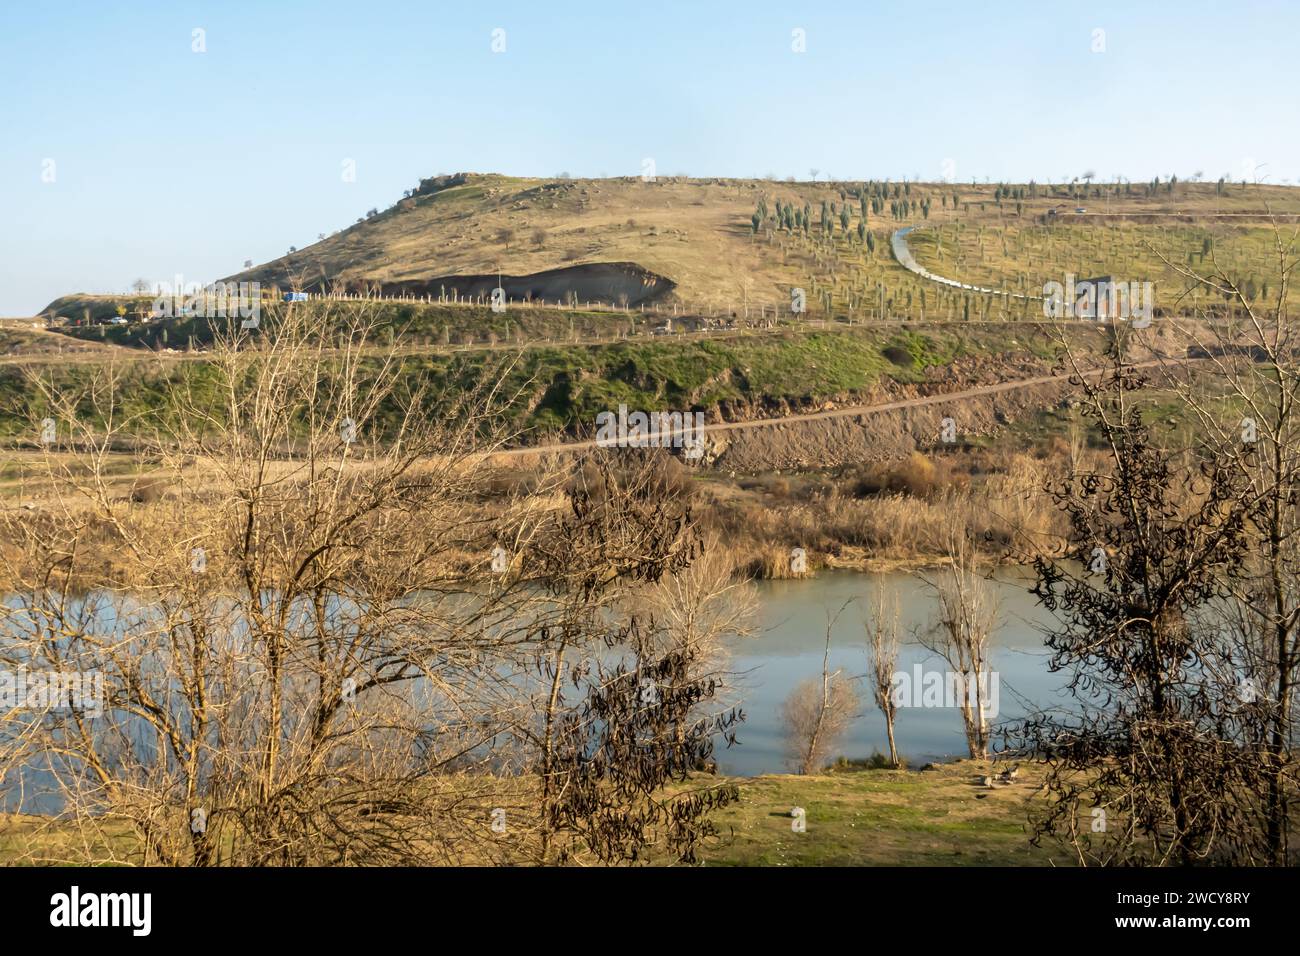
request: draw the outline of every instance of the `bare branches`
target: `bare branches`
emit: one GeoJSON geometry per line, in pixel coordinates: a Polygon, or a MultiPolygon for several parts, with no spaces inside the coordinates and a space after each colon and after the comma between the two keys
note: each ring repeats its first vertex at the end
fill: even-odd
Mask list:
{"type": "Polygon", "coordinates": [[[1046,712],[1032,716],[1012,735],[1013,743],[1047,762],[1049,803],[1035,821],[1036,841],[1050,835],[1071,843],[1082,862],[1258,861],[1260,831],[1252,822],[1261,766],[1253,755],[1259,709],[1241,705],[1235,680],[1233,647],[1207,619],[1207,613],[1226,597],[1248,548],[1244,515],[1253,496],[1230,463],[1209,461],[1190,471],[1177,471],[1127,396],[1136,385],[1117,355],[1115,369],[1087,395],[1087,406],[1113,457],[1113,471],[1076,473],[1055,492],[1072,528],[1068,563],[1038,558],[1035,594],[1057,620],[1046,635],[1053,670],[1066,670],[1080,712],[1072,717],[1046,712]]]}
{"type": "Polygon", "coordinates": [[[38,387],[41,407],[70,437],[44,452],[39,508],[4,513],[0,574],[18,598],[0,608],[0,665],[43,672],[93,672],[103,679],[95,713],[57,706],[0,715],[0,771],[11,788],[43,787],[43,799],[103,862],[206,865],[390,864],[643,858],[650,850],[688,861],[708,831],[707,812],[730,797],[707,786],[689,799],[664,793],[708,762],[712,739],[740,719],[703,710],[718,687],[707,645],[746,626],[737,585],[692,564],[702,554],[687,495],[660,457],[599,457],[577,471],[539,469],[527,494],[496,495],[489,455],[509,434],[499,423],[500,381],[447,396],[404,369],[398,348],[375,345],[378,317],[363,304],[356,309],[284,310],[255,329],[218,329],[209,360],[176,369],[161,412],[128,416],[120,378],[108,371],[74,394],[52,379],[38,387]],[[581,701],[564,697],[565,651],[590,659],[599,676],[581,701]],[[142,501],[118,479],[122,448],[132,448],[158,490],[142,501]],[[641,835],[603,830],[596,804],[645,825],[641,835]],[[594,732],[610,740],[611,759],[593,771],[581,746],[594,732]],[[665,737],[650,762],[633,743],[650,730],[665,737]],[[668,631],[639,608],[656,587],[668,631]],[[635,653],[633,665],[608,663],[602,657],[623,644],[635,653]],[[660,702],[645,707],[638,679],[656,680],[660,702]]]}
{"type": "Polygon", "coordinates": [[[864,617],[863,624],[867,637],[868,675],[871,685],[874,702],[885,718],[890,762],[895,769],[900,765],[894,735],[894,723],[898,707],[894,692],[894,676],[896,672],[901,643],[900,636],[900,602],[897,590],[885,584],[882,576],[877,575],[874,593],[871,601],[869,615],[864,617]]]}
{"type": "Polygon", "coordinates": [[[954,533],[947,544],[947,560],[937,576],[918,574],[935,594],[937,601],[936,619],[930,631],[918,636],[923,647],[944,659],[952,670],[961,692],[958,697],[971,758],[984,758],[988,756],[990,703],[985,696],[988,690],[988,655],[991,636],[999,624],[1000,602],[995,587],[977,572],[975,549],[967,536],[954,533]]]}
{"type": "Polygon", "coordinates": [[[859,701],[851,680],[838,669],[831,673],[829,667],[829,651],[833,626],[851,602],[847,602],[833,615],[827,613],[826,638],[821,678],[810,678],[799,684],[784,703],[783,712],[787,752],[792,765],[801,774],[813,774],[827,762],[827,758],[844,734],[859,708],[859,701]]]}

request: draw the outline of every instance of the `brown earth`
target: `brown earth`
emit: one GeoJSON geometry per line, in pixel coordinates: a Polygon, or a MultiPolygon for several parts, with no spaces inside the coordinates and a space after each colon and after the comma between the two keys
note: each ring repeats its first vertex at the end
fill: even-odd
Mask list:
{"type": "MultiPolygon", "coordinates": [[[[435,298],[480,299],[487,301],[495,288],[501,287],[509,301],[545,300],[555,303],[575,298],[579,304],[589,301],[637,305],[654,301],[671,293],[675,286],[674,282],[630,262],[605,262],[558,268],[524,275],[447,275],[424,280],[410,280],[373,283],[360,280],[342,284],[342,291],[364,292],[385,297],[399,297],[405,295],[435,298]]],[[[332,291],[335,286],[319,281],[308,284],[307,291],[332,291]]]]}
{"type": "MultiPolygon", "coordinates": [[[[740,471],[824,467],[899,457],[918,448],[939,444],[942,419],[953,418],[957,443],[972,435],[989,434],[1029,411],[1051,405],[1073,389],[1068,371],[883,402],[782,417],[703,425],[706,460],[715,467],[740,471]]],[[[519,458],[585,451],[597,447],[594,440],[536,446],[491,453],[492,459],[519,458]]],[[[1160,357],[1135,364],[1137,368],[1152,368],[1169,361],[1160,357]]],[[[1100,368],[1084,372],[1089,378],[1101,374],[1100,368]]]]}

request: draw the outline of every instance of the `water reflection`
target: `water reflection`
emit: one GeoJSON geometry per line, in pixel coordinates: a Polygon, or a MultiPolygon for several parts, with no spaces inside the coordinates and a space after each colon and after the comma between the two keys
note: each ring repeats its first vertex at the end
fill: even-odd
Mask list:
{"type": "MultiPolygon", "coordinates": [[[[828,618],[850,599],[858,599],[837,620],[831,631],[830,667],[864,679],[869,667],[863,623],[878,577],[845,571],[823,572],[811,580],[772,581],[759,584],[761,630],[756,637],[732,644],[733,695],[739,696],[748,717],[739,734],[740,745],[717,752],[720,771],[741,776],[785,771],[780,710],[785,699],[800,681],[820,674],[828,618]]],[[[1051,619],[1027,591],[1033,580],[1021,571],[998,574],[1001,614],[990,657],[999,682],[999,721],[1013,720],[1031,707],[1062,706],[1069,701],[1062,692],[1067,675],[1049,673],[1040,627],[1051,619]]],[[[895,732],[900,753],[912,766],[967,755],[960,713],[952,708],[903,708],[897,714],[895,732]]],[[[912,641],[912,632],[928,626],[936,605],[932,592],[914,574],[886,574],[882,581],[900,592],[902,645],[898,669],[911,672],[917,664],[925,671],[946,669],[944,662],[912,641]]],[[[857,683],[862,712],[836,751],[852,759],[888,751],[883,717],[872,702],[867,680],[857,683]]]]}

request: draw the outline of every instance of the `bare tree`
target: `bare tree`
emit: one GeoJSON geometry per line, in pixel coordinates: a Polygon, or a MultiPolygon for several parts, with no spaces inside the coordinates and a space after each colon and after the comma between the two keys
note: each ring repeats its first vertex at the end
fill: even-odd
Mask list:
{"type": "Polygon", "coordinates": [[[847,730],[858,711],[859,701],[851,680],[838,669],[831,673],[829,669],[829,649],[833,626],[846,607],[846,602],[834,616],[828,615],[822,672],[819,678],[810,678],[800,683],[785,701],[783,715],[787,753],[792,765],[801,774],[811,774],[826,763],[827,758],[847,730]]]}
{"type": "Polygon", "coordinates": [[[1235,599],[1223,627],[1232,635],[1241,659],[1241,678],[1258,689],[1259,705],[1267,710],[1268,732],[1261,745],[1268,759],[1267,836],[1273,865],[1286,865],[1291,811],[1295,782],[1289,754],[1294,744],[1294,698],[1300,674],[1300,518],[1295,505],[1295,489],[1300,483],[1300,339],[1290,317],[1291,277],[1300,258],[1300,229],[1284,228],[1274,217],[1272,221],[1273,295],[1258,302],[1249,293],[1252,281],[1219,262],[1214,245],[1209,246],[1209,268],[1197,268],[1161,255],[1166,266],[1186,280],[1186,293],[1208,293],[1213,304],[1194,311],[1192,319],[1173,323],[1200,362],[1165,366],[1161,382],[1179,394],[1195,421],[1198,455],[1227,464],[1250,491],[1244,518],[1253,544],[1229,586],[1235,599]]]}
{"type": "Polygon", "coordinates": [[[929,630],[919,635],[919,643],[948,663],[963,721],[970,757],[980,759],[988,757],[989,734],[988,715],[990,703],[986,698],[989,685],[988,651],[990,639],[999,622],[1000,600],[993,585],[978,572],[975,548],[965,532],[952,534],[947,546],[946,562],[937,575],[917,575],[932,589],[937,601],[936,617],[929,630]]]}
{"type": "Polygon", "coordinates": [[[24,491],[40,506],[0,513],[0,579],[15,598],[0,607],[0,666],[35,674],[92,675],[95,699],[58,700],[0,715],[0,786],[57,807],[44,824],[62,838],[30,845],[67,848],[45,860],[191,865],[413,864],[645,858],[647,847],[688,860],[710,831],[708,812],[732,798],[724,784],[678,794],[683,769],[707,760],[714,735],[729,733],[737,717],[697,718],[717,684],[696,678],[692,653],[662,654],[641,637],[652,627],[621,603],[629,592],[686,570],[699,553],[688,504],[653,461],[596,462],[591,480],[541,468],[529,493],[494,497],[489,453],[508,437],[496,418],[502,374],[475,391],[436,394],[402,369],[399,345],[375,345],[378,312],[324,304],[264,313],[259,329],[219,328],[207,363],[172,367],[163,409],[128,413],[121,368],[95,367],[78,386],[61,376],[33,376],[29,412],[37,435],[46,417],[56,424],[24,491]],[[598,680],[581,701],[548,696],[565,648],[631,647],[634,674],[660,680],[661,702],[631,714],[625,681],[598,680]],[[123,447],[159,491],[116,478],[123,447]],[[580,744],[600,735],[621,742],[595,767],[580,744]],[[652,726],[664,742],[650,754],[629,743],[652,726]],[[615,840],[604,827],[619,814],[626,824],[615,840]]]}
{"type": "MultiPolygon", "coordinates": [[[[208,367],[179,370],[159,414],[123,415],[118,371],[99,371],[82,392],[34,379],[38,399],[71,436],[66,452],[46,455],[42,477],[48,505],[35,513],[6,516],[6,532],[20,547],[6,555],[6,576],[23,601],[5,610],[5,660],[53,671],[97,671],[107,694],[96,719],[50,711],[28,715],[15,743],[43,766],[67,817],[89,832],[126,828],[138,837],[131,859],[163,864],[353,862],[443,859],[460,842],[451,829],[418,831],[409,819],[452,807],[448,793],[419,783],[451,766],[486,765],[484,729],[503,698],[502,682],[473,661],[491,643],[508,659],[511,621],[527,620],[531,602],[518,586],[484,589],[487,516],[473,506],[483,480],[472,455],[486,418],[467,399],[454,417],[437,421],[419,413],[427,395],[406,389],[392,351],[370,346],[375,321],[368,311],[340,320],[291,309],[254,331],[219,332],[208,367]],[[168,492],[145,506],[120,495],[112,480],[112,449],[134,444],[168,492]],[[473,566],[458,586],[454,556],[473,566]],[[55,652],[46,641],[54,633],[68,635],[55,652]]],[[[513,524],[525,535],[535,519],[515,514],[513,524]]]]}
{"type": "MultiPolygon", "coordinates": [[[[667,602],[687,618],[675,617],[676,628],[665,628],[643,595],[672,591],[671,577],[689,577],[704,548],[689,519],[689,498],[673,494],[679,480],[669,455],[635,453],[620,465],[611,455],[596,454],[575,476],[568,490],[569,507],[537,550],[551,598],[559,609],[556,635],[538,651],[551,685],[546,689],[541,740],[543,863],[554,849],[560,862],[591,854],[600,862],[641,861],[653,846],[682,862],[695,862],[698,845],[716,833],[706,816],[739,796],[734,786],[710,781],[688,785],[689,774],[712,766],[712,737],[722,734],[731,744],[742,715],[734,710],[709,710],[721,682],[706,662],[722,627],[740,618],[723,613],[696,588],[691,599],[667,602]],[[570,644],[591,654],[567,674],[582,693],[576,706],[567,706],[563,693],[564,651],[570,644]]],[[[698,580],[711,578],[707,563],[698,580]]]]}
{"type": "Polygon", "coordinates": [[[757,596],[753,583],[747,579],[735,556],[714,533],[703,538],[701,555],[685,569],[666,575],[649,590],[633,595],[638,607],[655,617],[662,624],[664,636],[677,645],[689,648],[699,654],[702,661],[711,661],[719,671],[727,658],[725,643],[754,636],[756,626],[757,596]]]}
{"type": "Polygon", "coordinates": [[[900,648],[900,604],[897,590],[885,584],[883,576],[877,576],[875,591],[870,603],[869,616],[865,617],[863,623],[867,638],[867,653],[873,698],[885,719],[891,767],[899,767],[899,758],[895,742],[894,725],[897,708],[897,701],[894,694],[894,682],[900,648]]]}
{"type": "Polygon", "coordinates": [[[1033,591],[1056,620],[1046,628],[1052,669],[1066,672],[1078,710],[1035,713],[1010,735],[1013,745],[1046,763],[1049,800],[1035,816],[1035,843],[1048,835],[1072,847],[1081,863],[1258,863],[1268,860],[1266,785],[1269,761],[1260,757],[1268,705],[1240,693],[1241,646],[1216,620],[1232,602],[1232,588],[1253,544],[1246,519],[1255,495],[1232,460],[1208,455],[1191,459],[1159,443],[1141,415],[1141,375],[1124,360],[1124,336],[1117,338],[1111,366],[1100,380],[1076,379],[1107,450],[1105,461],[1071,476],[1053,491],[1070,524],[1068,561],[1041,555],[1035,563],[1039,580],[1033,591]]]}
{"type": "MultiPolygon", "coordinates": [[[[715,535],[707,535],[702,542],[702,553],[684,570],[666,575],[647,592],[634,595],[634,606],[658,624],[658,630],[648,636],[659,639],[659,653],[674,651],[689,653],[692,678],[718,681],[718,702],[737,699],[735,694],[725,691],[732,683],[728,667],[731,645],[755,636],[758,609],[756,588],[746,577],[733,552],[715,535]]],[[[679,725],[679,733],[684,730],[684,723],[679,725]]]]}

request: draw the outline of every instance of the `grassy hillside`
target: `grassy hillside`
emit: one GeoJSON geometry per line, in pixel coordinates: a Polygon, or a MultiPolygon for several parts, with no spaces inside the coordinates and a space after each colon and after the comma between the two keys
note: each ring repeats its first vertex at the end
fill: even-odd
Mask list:
{"type": "MultiPolygon", "coordinates": [[[[396,203],[301,249],[227,278],[261,283],[265,291],[301,286],[438,297],[448,277],[479,277],[476,295],[492,275],[527,276],[570,269],[533,284],[535,299],[621,311],[615,288],[591,278],[591,271],[615,265],[666,279],[647,300],[662,315],[734,316],[742,324],[764,324],[775,314],[788,316],[792,287],[806,290],[808,314],[857,322],[893,318],[958,320],[1034,318],[1035,304],[955,290],[912,275],[892,258],[888,237],[903,225],[921,225],[912,241],[917,258],[935,272],[997,288],[1035,292],[1070,273],[1155,281],[1161,306],[1186,309],[1206,302],[1178,299],[1183,285],[1161,260],[1201,266],[1212,256],[1262,294],[1270,276],[1268,213],[1292,224],[1300,213],[1300,188],[1208,183],[1089,185],[817,182],[711,179],[526,179],[487,174],[457,174],[423,181],[396,203]]],[[[128,318],[148,311],[150,296],[66,296],[50,304],[44,313],[87,324],[104,322],[123,308],[128,318]]],[[[472,329],[487,320],[484,309],[444,309],[444,324],[472,329]]]]}
{"type": "Polygon", "coordinates": [[[886,238],[902,224],[962,224],[965,230],[1012,230],[1012,248],[1022,249],[1015,235],[1054,209],[1070,224],[1122,224],[1123,242],[1096,241],[1096,232],[1060,235],[1060,250],[1032,250],[1037,259],[991,271],[988,278],[1019,279],[1036,288],[1076,266],[1120,276],[1126,267],[1147,267],[1131,257],[1133,241],[1147,241],[1179,263],[1200,250],[1208,234],[1227,255],[1238,245],[1241,265],[1263,267],[1256,232],[1267,209],[1290,217],[1300,212],[1300,189],[1182,182],[1171,186],[906,183],[838,183],[676,178],[577,180],[520,179],[493,175],[463,174],[424,182],[411,195],[317,243],[232,277],[272,285],[324,279],[352,285],[410,282],[441,276],[502,272],[514,276],[591,263],[630,262],[671,280],[676,286],[669,298],[697,310],[787,306],[792,285],[807,289],[810,309],[879,317],[882,305],[889,314],[962,316],[966,297],[911,276],[891,259],[886,238]],[[782,210],[789,208],[809,225],[788,225],[782,210]],[[825,202],[831,230],[821,228],[825,202]]]}
{"type": "MultiPolygon", "coordinates": [[[[1224,308],[1224,298],[1208,296],[1203,289],[1191,289],[1179,269],[1203,272],[1220,267],[1236,280],[1252,301],[1273,299],[1277,291],[1275,236],[1271,229],[1259,224],[1243,225],[1231,220],[1157,224],[1126,221],[1089,222],[1078,216],[1076,221],[1054,225],[1018,222],[971,225],[962,222],[942,224],[910,233],[907,243],[917,261],[931,272],[968,283],[1023,294],[1042,295],[1044,281],[1065,282],[1067,272],[1079,279],[1112,275],[1118,281],[1151,281],[1157,315],[1191,311],[1206,312],[1224,308]]],[[[1291,289],[1291,302],[1300,301],[1300,294],[1291,289]]]]}
{"type": "MultiPolygon", "coordinates": [[[[711,421],[770,417],[837,404],[857,404],[908,389],[940,389],[1047,371],[1058,347],[1045,327],[973,324],[969,327],[890,328],[844,327],[816,330],[632,339],[588,344],[561,341],[495,349],[413,348],[402,356],[403,369],[413,380],[426,378],[450,396],[483,381],[504,380],[506,393],[519,399],[502,413],[537,441],[561,433],[576,437],[590,432],[597,414],[625,403],[633,409],[699,410],[711,421]]],[[[169,389],[182,377],[201,389],[212,375],[202,355],[161,357],[102,344],[125,375],[120,411],[136,412],[162,404],[169,389]]],[[[36,370],[67,390],[81,388],[95,373],[91,363],[61,361],[0,365],[0,434],[18,442],[46,412],[36,406],[25,376],[36,370]]],[[[1097,351],[1106,338],[1102,329],[1078,326],[1075,339],[1085,351],[1097,351]]],[[[130,327],[104,327],[107,340],[132,344],[130,327]]],[[[184,322],[169,341],[184,342],[192,330],[184,322]]],[[[410,320],[395,315],[403,324],[410,336],[410,320]]],[[[385,348],[382,332],[377,348],[385,348]]]]}

